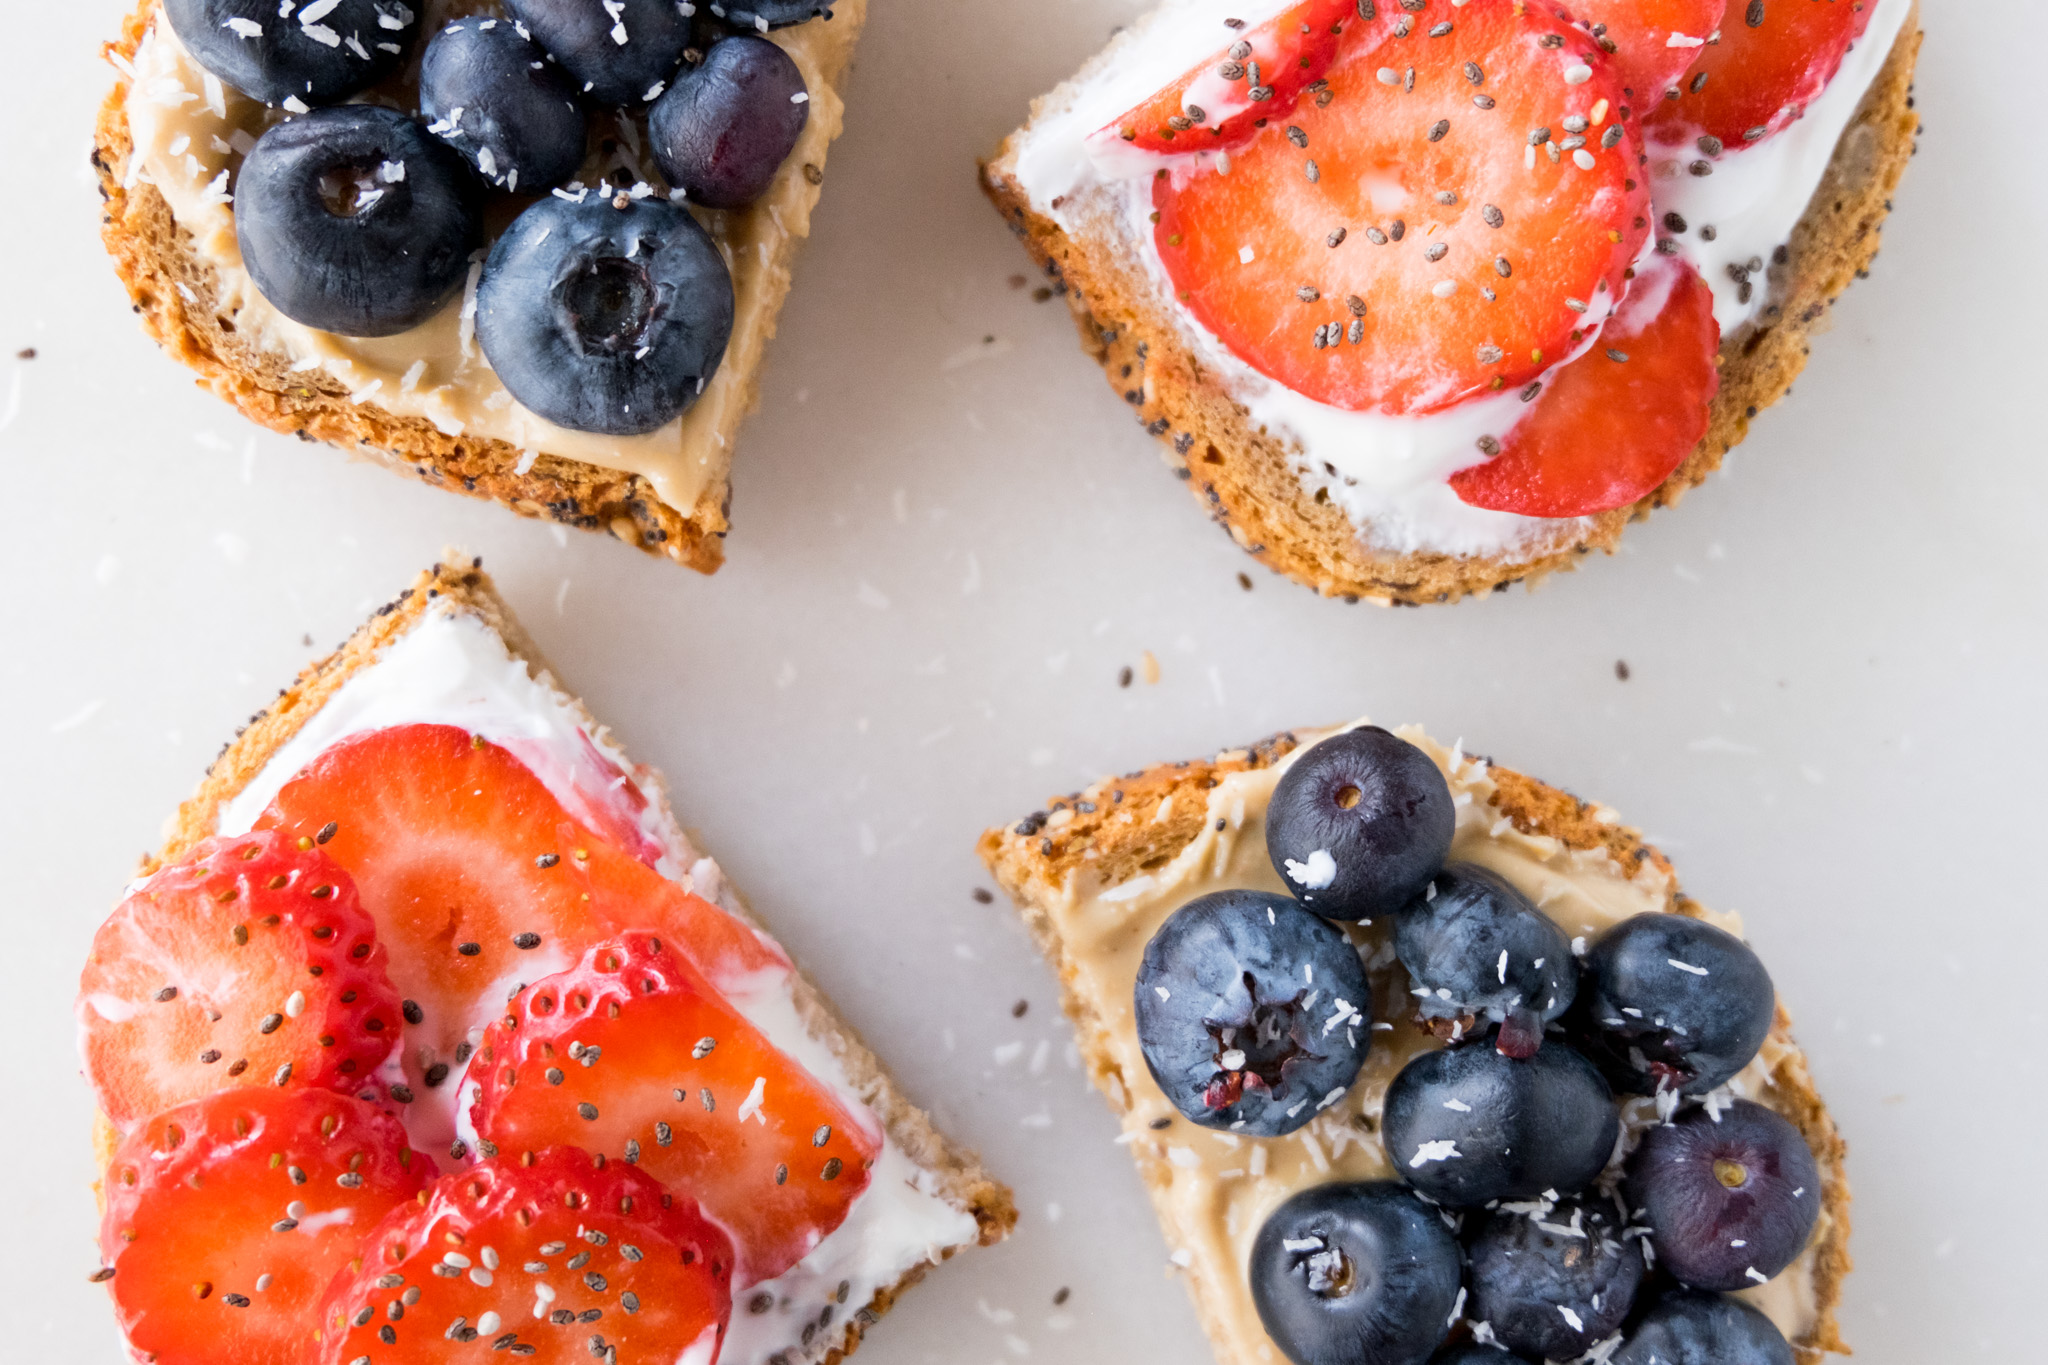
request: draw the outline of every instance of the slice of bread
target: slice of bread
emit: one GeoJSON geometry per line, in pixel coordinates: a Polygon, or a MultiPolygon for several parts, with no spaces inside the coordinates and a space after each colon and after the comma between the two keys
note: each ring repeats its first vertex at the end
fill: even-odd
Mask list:
{"type": "MultiPolygon", "coordinates": [[[[1158,765],[1063,797],[1018,823],[984,832],[977,849],[998,881],[1015,901],[1030,933],[1061,979],[1063,1003],[1092,1078],[1116,1111],[1170,1246],[1179,1249],[1202,1244],[1191,1211],[1209,1212],[1201,1192],[1176,1198],[1175,1181],[1187,1175],[1151,1115],[1174,1112],[1145,1068],[1126,1066],[1136,1042],[1115,1033],[1130,1013],[1129,984],[1113,1000],[1057,922],[1056,913],[1081,886],[1100,894],[1160,872],[1213,831],[1211,793],[1230,776],[1269,770],[1326,732],[1285,733],[1208,760],[1158,765]]],[[[1825,1184],[1822,1220],[1804,1256],[1812,1294],[1801,1306],[1812,1325],[1793,1344],[1803,1365],[1815,1365],[1825,1352],[1845,1352],[1834,1313],[1849,1268],[1850,1194],[1844,1167],[1846,1146],[1814,1086],[1782,1003],[1762,1056],[1769,1083],[1763,1100],[1798,1126],[1820,1164],[1825,1184]]],[[[1679,889],[1668,860],[1607,809],[1505,768],[1488,765],[1474,791],[1491,791],[1481,809],[1495,819],[1489,840],[1513,830],[1566,866],[1585,856],[1629,886],[1649,891],[1664,911],[1704,918],[1708,913],[1679,889]]],[[[1284,1365],[1284,1359],[1252,1318],[1242,1262],[1219,1264],[1200,1258],[1182,1262],[1197,1313],[1225,1365],[1284,1365]]],[[[1151,934],[1149,915],[1164,917],[1179,900],[1145,905],[1123,896],[1117,909],[1131,916],[1115,931],[1126,946],[1139,945],[1151,934]]],[[[1263,818],[1241,825],[1259,844],[1248,856],[1264,863],[1263,818]]],[[[1360,1090],[1383,1083],[1369,1062],[1360,1090]]],[[[1477,767],[1453,752],[1450,767],[1477,767]]],[[[1290,1138],[1268,1142],[1269,1149],[1296,1142],[1290,1138]]],[[[1379,1147],[1376,1129],[1363,1139],[1379,1147]]],[[[1240,1239],[1256,1229],[1235,1228],[1240,1239]]]]}
{"type": "MultiPolygon", "coordinates": [[[[576,698],[562,690],[476,560],[451,554],[363,624],[338,650],[306,668],[271,706],[251,719],[213,763],[199,788],[168,823],[164,846],[142,862],[137,877],[148,875],[215,833],[223,810],[349,680],[374,664],[385,649],[417,626],[429,610],[452,610],[474,616],[493,632],[544,688],[555,692],[588,734],[609,745],[607,733],[576,698]]],[[[971,1215],[978,1232],[974,1241],[936,1248],[892,1284],[880,1287],[866,1304],[848,1303],[831,1318],[837,1329],[804,1334],[804,1344],[769,1358],[773,1365],[834,1365],[857,1348],[864,1334],[931,1266],[971,1244],[992,1245],[1008,1235],[1017,1215],[1010,1191],[984,1171],[977,1157],[939,1132],[821,991],[798,971],[792,982],[797,1016],[812,1039],[830,1051],[852,1088],[883,1124],[890,1141],[908,1157],[932,1192],[955,1210],[971,1215]]],[[[660,775],[635,767],[632,777],[659,812],[661,826],[678,832],[660,775]]],[[[103,1116],[96,1116],[94,1149],[103,1168],[111,1159],[119,1138],[103,1116]]],[[[722,908],[767,933],[722,877],[716,899],[722,908]]],[[[792,1321],[792,1337],[805,1324],[792,1321]]]]}
{"type": "MultiPolygon", "coordinates": [[[[101,235],[146,330],[167,353],[200,374],[200,382],[261,426],[332,444],[442,488],[497,502],[518,514],[609,533],[631,545],[709,574],[720,566],[729,519],[731,453],[739,426],[758,401],[758,372],[791,281],[792,266],[820,193],[826,154],[838,122],[816,118],[760,204],[733,213],[738,234],[759,247],[730,253],[738,306],[731,344],[707,392],[684,418],[684,437],[703,454],[704,483],[692,506],[667,506],[650,479],[542,449],[535,459],[505,441],[445,432],[425,417],[396,415],[320,370],[292,371],[293,357],[264,348],[236,329],[232,308],[222,306],[217,274],[154,185],[130,182],[128,167],[133,144],[127,110],[131,81],[123,78],[100,108],[92,157],[104,203],[101,235]],[[801,212],[772,209],[771,199],[801,205],[801,212]]],[[[829,86],[835,106],[864,21],[867,0],[836,0],[833,17],[803,25],[814,86],[829,86]]],[[[131,62],[157,15],[159,0],[139,0],[107,51],[118,66],[131,62]]]]}
{"type": "MultiPolygon", "coordinates": [[[[1809,341],[1835,299],[1874,259],[1893,190],[1913,152],[1919,123],[1910,94],[1920,39],[1917,2],[1876,80],[1868,90],[1789,244],[1789,261],[1775,274],[1780,292],[1760,322],[1725,341],[1720,358],[1721,380],[1705,438],[1660,487],[1635,504],[1579,520],[1559,521],[1512,551],[1483,557],[1383,550],[1369,543],[1340,507],[1310,496],[1297,471],[1297,453],[1285,440],[1249,424],[1245,409],[1205,370],[1128,244],[1103,231],[1072,236],[1033,206],[1016,173],[1019,148],[1032,123],[1012,134],[982,168],[985,191],[1072,309],[1082,345],[1147,430],[1162,441],[1167,462],[1241,549],[1325,596],[1407,605],[1450,601],[1569,568],[1594,549],[1612,552],[1626,524],[1676,500],[1714,471],[1760,411],[1786,394],[1806,362],[1809,341]]],[[[1033,123],[1059,92],[1034,104],[1033,123]]]]}

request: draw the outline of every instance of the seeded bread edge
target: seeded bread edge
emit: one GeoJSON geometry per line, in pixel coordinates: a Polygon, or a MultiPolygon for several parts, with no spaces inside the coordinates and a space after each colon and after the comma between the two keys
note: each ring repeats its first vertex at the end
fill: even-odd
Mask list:
{"type": "Polygon", "coordinates": [[[1287,443],[1250,425],[1246,413],[1193,356],[1175,320],[1159,306],[1141,265],[1115,242],[1086,234],[1074,238],[1034,208],[1014,173],[1021,128],[981,167],[984,190],[1073,312],[1082,344],[1147,431],[1161,439],[1164,459],[1231,539],[1263,563],[1324,595],[1394,606],[1444,602],[1540,579],[1599,549],[1611,554],[1627,524],[1676,501],[1718,468],[1726,453],[1745,438],[1751,420],[1790,391],[1832,302],[1877,254],[1891,196],[1916,147],[1919,119],[1912,100],[1912,78],[1921,39],[1918,2],[1835,151],[1828,170],[1791,239],[1788,266],[1772,273],[1781,295],[1763,321],[1723,343],[1720,386],[1704,440],[1659,488],[1635,504],[1583,520],[1558,521],[1518,550],[1487,557],[1381,551],[1366,545],[1344,511],[1304,492],[1287,443]]]}
{"type": "MultiPolygon", "coordinates": [[[[1120,1118],[1129,1092],[1110,1047],[1111,1034],[1097,1003],[1080,987],[1078,970],[1047,908],[1084,864],[1108,887],[1167,863],[1199,835],[1206,819],[1207,793],[1226,774],[1269,767],[1320,732],[1289,731],[1208,760],[1163,764],[1120,778],[1103,778],[1086,790],[1050,801],[1049,812],[1073,812],[1056,830],[1034,818],[984,831],[976,848],[997,881],[1012,898],[1032,937],[1060,979],[1063,1008],[1073,1023],[1089,1075],[1120,1118]],[[1168,819],[1114,822],[1115,812],[1154,809],[1170,798],[1168,819]]],[[[1812,1081],[1804,1055],[1792,1039],[1790,1016],[1780,1001],[1772,1036],[1788,1049],[1773,1074],[1772,1106],[1798,1127],[1822,1169],[1827,1223],[1814,1257],[1816,1327],[1793,1346],[1801,1365],[1818,1365],[1826,1353],[1848,1354],[1835,1318],[1843,1280],[1853,1265],[1848,1249],[1851,1195],[1845,1171],[1846,1145],[1812,1081]]],[[[1625,869],[1649,863],[1669,879],[1669,910],[1700,918],[1702,907],[1681,892],[1669,861],[1633,828],[1600,822],[1598,808],[1560,789],[1508,769],[1492,765],[1493,806],[1525,834],[1548,836],[1577,851],[1603,848],[1625,869]]],[[[1165,1160],[1137,1154],[1139,1171],[1164,1226],[1171,1226],[1166,1193],[1172,1176],[1165,1160]]],[[[1220,1352],[1223,1339],[1202,1281],[1192,1268],[1184,1272],[1199,1320],[1220,1352]]]]}

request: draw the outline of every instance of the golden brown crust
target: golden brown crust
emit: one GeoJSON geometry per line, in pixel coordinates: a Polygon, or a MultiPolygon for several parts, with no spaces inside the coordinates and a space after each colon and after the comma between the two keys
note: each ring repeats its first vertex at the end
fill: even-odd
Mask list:
{"type": "Polygon", "coordinates": [[[1721,351],[1721,386],[1704,439],[1663,485],[1637,503],[1589,519],[1556,523],[1553,534],[1492,558],[1380,551],[1365,544],[1343,510],[1304,491],[1285,443],[1248,425],[1245,411],[1206,373],[1173,321],[1155,306],[1141,267],[1113,243],[1068,236],[1052,219],[1035,211],[1011,171],[1017,133],[983,167],[983,188],[1072,309],[1084,347],[1148,431],[1161,439],[1168,464],[1238,545],[1270,567],[1325,595],[1404,605],[1451,601],[1572,567],[1592,550],[1612,551],[1627,524],[1679,499],[1708,476],[1746,435],[1750,419],[1785,395],[1806,363],[1809,339],[1835,299],[1874,259],[1892,194],[1915,148],[1919,121],[1911,101],[1912,77],[1921,38],[1916,7],[1854,118],[1789,245],[1788,264],[1772,274],[1785,291],[1757,326],[1730,339],[1721,351]]]}
{"type": "MultiPolygon", "coordinates": [[[[1292,731],[1207,760],[1162,764],[1119,779],[1106,778],[1018,822],[985,831],[977,845],[981,858],[1014,901],[1035,941],[1060,977],[1064,1010],[1073,1022],[1090,1077],[1113,1104],[1129,1093],[1114,1058],[1102,1016],[1076,984],[1079,973],[1047,909],[1084,861],[1098,884],[1108,887],[1165,864],[1196,838],[1207,816],[1208,791],[1226,774],[1271,766],[1302,743],[1292,731]],[[1170,818],[1162,822],[1116,820],[1123,805],[1149,811],[1171,796],[1170,818]]],[[[1817,1365],[1825,1353],[1848,1354],[1835,1318],[1843,1279],[1853,1265],[1848,1250],[1850,1193],[1845,1170],[1846,1145],[1813,1084],[1803,1054],[1791,1040],[1791,1019],[1781,1003],[1773,1032],[1786,1050],[1773,1073],[1772,1104],[1799,1128],[1823,1169],[1826,1223],[1814,1262],[1817,1326],[1794,1346],[1802,1365],[1817,1365]]],[[[1670,863],[1634,829],[1601,820],[1599,808],[1537,779],[1492,765],[1493,806],[1525,834],[1550,836],[1573,850],[1603,848],[1625,869],[1648,862],[1668,879],[1671,911],[1698,917],[1702,908],[1680,891],[1670,863]]],[[[1164,1194],[1164,1182],[1140,1167],[1155,1200],[1164,1194]]],[[[1191,1279],[1198,1314],[1208,1326],[1210,1308],[1191,1279]]]]}

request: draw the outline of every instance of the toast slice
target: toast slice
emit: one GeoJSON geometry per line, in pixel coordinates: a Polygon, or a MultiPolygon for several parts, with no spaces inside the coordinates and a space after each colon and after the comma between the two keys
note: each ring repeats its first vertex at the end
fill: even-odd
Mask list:
{"type": "MultiPolygon", "coordinates": [[[[821,1279],[811,1261],[832,1246],[831,1238],[789,1273],[741,1296],[722,1359],[733,1365],[832,1365],[857,1349],[864,1334],[929,1268],[971,1245],[991,1245],[1005,1238],[1017,1218],[1010,1191],[986,1173],[977,1158],[938,1131],[828,999],[798,971],[791,976],[794,1013],[810,1044],[830,1056],[848,1090],[874,1113],[890,1145],[908,1159],[916,1198],[933,1200],[959,1235],[943,1243],[871,1227],[863,1249],[890,1257],[887,1278],[868,1284],[852,1275],[862,1294],[850,1300],[839,1269],[821,1279]]],[[[365,678],[392,649],[434,618],[454,617],[479,627],[503,649],[505,668],[536,685],[598,751],[625,772],[646,800],[652,829],[666,852],[660,869],[758,930],[766,931],[710,860],[697,850],[672,815],[661,776],[625,760],[615,742],[574,696],[560,688],[478,562],[450,556],[376,613],[336,651],[308,667],[221,752],[198,789],[169,822],[164,846],[142,863],[138,876],[148,875],[236,820],[235,801],[253,791],[260,803],[291,771],[264,773],[281,754],[310,756],[289,747],[351,683],[365,678]]],[[[95,1124],[95,1152],[102,1168],[111,1159],[118,1137],[102,1115],[95,1124]]],[[[339,736],[310,731],[319,748],[339,736]]],[[[929,1217],[910,1231],[920,1234],[934,1225],[929,1217]]]]}
{"type": "Polygon", "coordinates": [[[1915,148],[1919,119],[1912,104],[1912,78],[1921,37],[1917,2],[1843,137],[1789,244],[1789,258],[1773,273],[1775,300],[1758,322],[1723,341],[1719,388],[1704,439],[1661,486],[1637,503],[1586,518],[1535,524],[1522,544],[1487,557],[1378,548],[1335,503],[1313,497],[1299,474],[1299,447],[1253,423],[1200,359],[1146,271],[1139,247],[1097,224],[1076,237],[1034,206],[1017,173],[1024,136],[1074,87],[1118,52],[1115,44],[1071,82],[1034,103],[1031,122],[1008,137],[982,169],[984,190],[1074,314],[1082,345],[1149,433],[1160,439],[1165,461],[1242,550],[1323,595],[1407,606],[1450,601],[1568,569],[1594,550],[1612,552],[1627,524],[1677,500],[1712,473],[1761,411],[1785,396],[1806,363],[1809,338],[1820,329],[1832,302],[1874,259],[1892,194],[1915,148]]]}
{"type": "MultiPolygon", "coordinates": [[[[1224,1365],[1286,1365],[1260,1326],[1245,1277],[1246,1253],[1265,1213],[1300,1186],[1332,1180],[1389,1178],[1374,1115],[1406,1048],[1429,1045],[1406,1019],[1381,1033],[1350,1096],[1297,1135],[1236,1145],[1231,1136],[1189,1130],[1153,1080],[1138,1049],[1130,1002],[1137,959],[1160,921],[1199,891],[1230,885],[1283,891],[1265,853],[1264,802],[1289,756],[1329,731],[1287,732],[1209,760],[1163,764],[1066,795],[1017,823],[985,832],[977,848],[1057,974],[1090,1076],[1115,1111],[1203,1325],[1224,1365]]],[[[1595,922],[1649,909],[1728,922],[1683,894],[1667,859],[1607,808],[1403,730],[1444,769],[1460,808],[1453,857],[1481,861],[1519,885],[1561,922],[1582,907],[1595,922]]],[[[1834,1314],[1850,1264],[1845,1145],[1812,1081],[1781,1001],[1771,1036],[1739,1081],[1798,1127],[1818,1160],[1824,1179],[1823,1214],[1803,1255],[1773,1282],[1745,1294],[1777,1319],[1804,1365],[1815,1365],[1826,1352],[1845,1352],[1834,1314]]]]}
{"type": "MultiPolygon", "coordinates": [[[[746,209],[702,214],[732,268],[737,305],[734,330],[723,362],[697,403],[659,436],[676,439],[670,493],[655,476],[549,449],[525,450],[505,440],[445,429],[427,416],[398,414],[321,368],[294,369],[294,357],[237,328],[237,292],[156,186],[132,173],[133,138],[128,109],[138,51],[157,19],[160,0],[139,0],[106,54],[122,75],[101,107],[91,156],[104,202],[101,234],[146,331],[169,355],[197,372],[200,383],[263,427],[333,444],[435,486],[496,502],[520,514],[598,531],[708,574],[720,567],[729,520],[731,455],[738,429],[758,400],[758,372],[791,282],[793,263],[821,192],[826,155],[841,126],[841,91],[865,17],[867,0],[836,0],[833,16],[772,34],[796,58],[811,90],[811,116],[803,136],[760,201],[746,209]]],[[[436,0],[426,22],[490,8],[479,0],[436,0]]]]}

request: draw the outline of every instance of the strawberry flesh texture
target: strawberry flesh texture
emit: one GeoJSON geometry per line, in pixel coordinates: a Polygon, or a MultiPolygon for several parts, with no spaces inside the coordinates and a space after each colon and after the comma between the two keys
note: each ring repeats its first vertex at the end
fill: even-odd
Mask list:
{"type": "Polygon", "coordinates": [[[1720,26],[1728,0],[1571,0],[1570,15],[1595,34],[1611,56],[1618,81],[1634,109],[1649,110],[1703,52],[1700,44],[1720,26]],[[1675,34],[1680,40],[1676,46],[1671,42],[1675,34]]]}
{"type": "Polygon", "coordinates": [[[703,1219],[688,1199],[671,1196],[646,1175],[571,1147],[537,1153],[528,1165],[517,1159],[490,1160],[442,1179],[419,1205],[396,1212],[365,1239],[360,1269],[334,1284],[317,1319],[325,1341],[313,1361],[335,1365],[367,1358],[377,1365],[435,1365],[497,1350],[543,1365],[587,1365],[615,1346],[618,1361],[711,1361],[730,1317],[731,1250],[723,1233],[703,1219]]]}
{"type": "Polygon", "coordinates": [[[1652,142],[1667,146],[1697,146],[1700,139],[1715,139],[1730,151],[1758,141],[1792,123],[1832,80],[1848,50],[1868,25],[1873,4],[1860,0],[1730,0],[1718,43],[1699,49],[1696,61],[1677,83],[1678,96],[1646,109],[1645,125],[1652,142]]]}
{"type": "Polygon", "coordinates": [[[320,850],[311,831],[302,846],[285,834],[262,832],[206,841],[130,894],[98,930],[81,982],[77,1007],[86,1069],[108,1121],[123,1131],[150,1114],[229,1088],[279,1085],[352,1090],[369,1080],[400,1038],[402,1015],[383,949],[349,875],[320,850]]]}
{"type": "Polygon", "coordinates": [[[1341,408],[1411,415],[1437,411],[1484,392],[1528,382],[1563,355],[1625,276],[1649,232],[1647,188],[1637,178],[1639,151],[1632,133],[1605,145],[1624,102],[1605,56],[1584,31],[1508,0],[1472,0],[1445,36],[1433,38],[1407,15],[1349,26],[1327,76],[1330,99],[1298,106],[1290,129],[1269,126],[1231,157],[1227,175],[1207,166],[1163,171],[1154,180],[1157,248],[1181,302],[1240,359],[1293,391],[1341,408]],[[1552,145],[1569,141],[1566,117],[1587,119],[1584,148],[1536,149],[1529,165],[1531,131],[1546,128],[1552,145]],[[1564,73],[1581,65],[1591,74],[1572,85],[1564,73]],[[1591,170],[1576,164],[1579,150],[1593,158],[1591,170]]]}
{"type": "Polygon", "coordinates": [[[137,1356],[164,1365],[298,1365],[312,1348],[314,1317],[331,1282],[358,1257],[364,1236],[431,1183],[437,1171],[426,1155],[409,1151],[400,1122],[363,1102],[326,1091],[236,1089],[168,1111],[139,1126],[119,1147],[107,1171],[101,1241],[120,1325],[137,1356]]]}
{"type": "Polygon", "coordinates": [[[744,1287],[783,1273],[837,1227],[868,1184],[880,1142],[867,1123],[721,998],[694,968],[654,934],[634,933],[594,949],[577,968],[532,985],[486,1033],[471,1073],[482,1093],[471,1114],[477,1132],[504,1153],[571,1144],[633,1162],[672,1190],[686,1192],[731,1235],[738,1257],[737,1282],[744,1287]]]}
{"type": "Polygon", "coordinates": [[[1584,516],[1628,505],[1652,493],[1703,439],[1720,377],[1716,363],[1719,339],[1711,291],[1694,269],[1665,257],[1652,256],[1633,284],[1630,294],[1589,351],[1551,375],[1531,407],[1503,441],[1498,457],[1453,474],[1450,485],[1466,504],[1529,516],[1555,518],[1584,516]]]}

